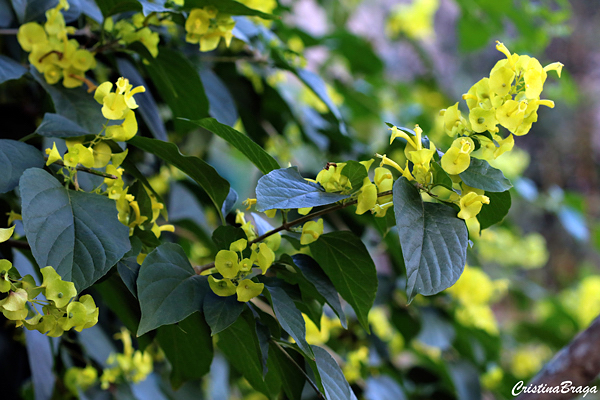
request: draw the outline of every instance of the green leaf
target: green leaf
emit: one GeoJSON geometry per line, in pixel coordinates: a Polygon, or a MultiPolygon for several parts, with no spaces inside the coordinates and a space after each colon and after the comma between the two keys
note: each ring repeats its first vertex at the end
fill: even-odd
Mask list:
{"type": "Polygon", "coordinates": [[[183,249],[178,244],[166,243],[153,250],[145,259],[140,269],[137,284],[137,289],[142,315],[137,334],[141,335],[160,326],[177,323],[196,311],[202,310],[204,297],[210,289],[205,276],[196,275],[183,249]]]}
{"type": "Polygon", "coordinates": [[[14,140],[4,139],[0,139],[0,171],[3,171],[0,175],[0,193],[5,193],[11,191],[19,184],[19,180],[24,172],[30,168],[42,168],[45,162],[41,152],[36,148],[28,144],[14,140]]]}
{"type": "Polygon", "coordinates": [[[131,0],[102,0],[100,1],[96,1],[104,17],[108,17],[116,14],[131,11],[135,11],[137,12],[142,11],[142,6],[139,1],[131,0]]]}
{"type": "Polygon", "coordinates": [[[133,296],[137,298],[137,284],[136,284],[139,273],[140,266],[137,261],[137,257],[142,249],[142,241],[136,236],[130,236],[131,250],[125,254],[123,258],[117,262],[117,270],[122,280],[133,296]]]}
{"type": "Polygon", "coordinates": [[[46,113],[41,123],[38,127],[35,132],[39,135],[47,137],[51,137],[64,138],[82,136],[90,134],[90,132],[80,126],[76,123],[61,115],[52,113],[46,113]]]}
{"type": "Polygon", "coordinates": [[[369,331],[368,313],[374,302],[378,284],[375,265],[362,241],[349,231],[331,232],[321,236],[317,240],[309,245],[314,258],[331,280],[336,289],[340,294],[354,309],[358,319],[365,330],[369,331]]]}
{"type": "Polygon", "coordinates": [[[368,177],[368,173],[366,169],[363,165],[356,161],[350,159],[343,168],[341,174],[347,177],[351,183],[353,192],[361,188],[363,183],[364,178],[368,177]]]}
{"type": "Polygon", "coordinates": [[[206,118],[201,120],[190,121],[221,137],[245,155],[263,174],[267,174],[273,170],[279,169],[280,167],[276,160],[267,153],[266,151],[247,136],[236,130],[226,125],[219,123],[215,118],[206,118]]]}
{"type": "MultiPolygon", "coordinates": [[[[302,392],[306,381],[303,375],[289,358],[293,358],[293,354],[288,353],[285,349],[270,342],[269,345],[269,358],[275,366],[275,369],[281,380],[283,389],[285,393],[290,400],[302,400],[302,392]]],[[[303,365],[302,359],[294,360],[297,365],[303,365]]],[[[293,352],[299,357],[301,356],[297,353],[293,352]]]]}
{"type": "Polygon", "coordinates": [[[127,142],[140,149],[151,153],[179,169],[189,176],[204,189],[214,204],[222,220],[224,220],[223,216],[221,212],[221,207],[228,195],[230,186],[228,182],[218,174],[214,168],[198,157],[183,155],[175,144],[158,140],[136,136],[127,142]]]}
{"type": "Polygon", "coordinates": [[[277,169],[264,176],[259,179],[256,189],[257,202],[256,209],[261,212],[271,209],[291,209],[309,207],[313,207],[330,204],[347,198],[350,196],[333,193],[328,193],[318,184],[306,180],[301,176],[296,167],[290,167],[285,169],[277,169]]]}
{"type": "MultiPolygon", "coordinates": [[[[194,120],[208,116],[209,104],[199,74],[188,59],[184,57],[182,53],[168,48],[160,47],[158,55],[146,68],[159,93],[172,110],[175,118],[180,117],[194,120]]],[[[188,123],[187,130],[192,127],[188,123]]]]}
{"type": "Polygon", "coordinates": [[[102,105],[99,104],[94,100],[92,95],[88,93],[84,87],[72,88],[66,88],[61,84],[53,85],[49,85],[41,74],[32,66],[31,73],[34,78],[44,89],[49,94],[52,99],[56,113],[72,121],[89,132],[93,134],[99,133],[106,120],[101,112],[102,105]]]}
{"type": "Polygon", "coordinates": [[[342,327],[347,328],[347,320],[340,301],[338,293],[330,279],[315,260],[309,256],[304,254],[297,254],[291,257],[295,266],[299,269],[306,279],[308,283],[314,286],[317,291],[331,307],[340,319],[342,327]]]}
{"type": "Polygon", "coordinates": [[[450,190],[453,190],[452,185],[453,182],[449,176],[437,162],[432,162],[431,164],[433,171],[433,181],[434,185],[439,185],[444,187],[450,190]]]}
{"type": "Polygon", "coordinates": [[[35,390],[36,399],[51,399],[56,381],[56,376],[53,371],[55,360],[52,350],[51,338],[36,331],[24,329],[23,331],[27,352],[27,357],[29,362],[31,374],[31,380],[35,390]]]}
{"type": "Polygon", "coordinates": [[[394,211],[407,275],[407,296],[410,302],[417,293],[431,295],[439,292],[453,285],[461,275],[466,263],[466,253],[468,238],[468,234],[465,222],[456,217],[456,211],[450,207],[442,204],[423,202],[420,194],[416,187],[405,178],[401,177],[394,183],[393,192],[394,211]]]}
{"type": "Polygon", "coordinates": [[[133,195],[138,204],[140,211],[140,215],[148,218],[144,223],[149,223],[153,217],[152,202],[142,182],[137,179],[130,188],[129,193],[133,195]]]}
{"type": "Polygon", "coordinates": [[[344,30],[340,30],[325,38],[328,48],[332,49],[342,54],[345,59],[349,61],[348,65],[353,74],[373,76],[379,74],[383,69],[384,64],[377,54],[373,49],[372,42],[363,37],[356,35],[344,30]]]}
{"type": "Polygon", "coordinates": [[[28,72],[28,69],[16,61],[3,55],[0,55],[0,84],[6,81],[18,79],[28,72]]]}
{"type": "Polygon", "coordinates": [[[480,226],[482,230],[502,221],[507,214],[511,206],[511,198],[510,191],[508,190],[503,192],[485,192],[485,194],[490,200],[490,204],[483,204],[481,211],[477,216],[480,226]]]}
{"type": "Polygon", "coordinates": [[[20,180],[20,188],[22,200],[22,214],[25,232],[33,254],[39,266],[52,266],[63,279],[74,282],[78,292],[88,287],[105,275],[130,248],[129,235],[129,228],[118,221],[115,201],[101,195],[69,190],[62,186],[59,181],[43,170],[35,168],[25,171],[20,180]]]}
{"type": "Polygon", "coordinates": [[[508,179],[504,177],[503,172],[490,166],[487,161],[471,157],[470,165],[465,171],[459,174],[460,177],[465,184],[474,188],[481,189],[488,192],[504,192],[512,187],[512,185],[508,179]]]}
{"type": "Polygon", "coordinates": [[[205,296],[203,308],[204,316],[206,321],[210,327],[211,335],[214,335],[229,327],[237,319],[244,309],[245,303],[237,301],[237,297],[233,296],[221,297],[209,291],[205,296]]]}
{"type": "Polygon", "coordinates": [[[171,384],[176,391],[183,383],[191,380],[195,380],[200,378],[209,372],[211,363],[213,358],[213,345],[209,328],[200,313],[194,313],[189,316],[177,324],[162,326],[157,330],[157,338],[161,348],[172,367],[170,377],[171,384]]]}
{"type": "Polygon", "coordinates": [[[314,359],[311,349],[305,338],[306,332],[305,323],[301,313],[296,307],[293,301],[281,287],[268,286],[268,290],[271,296],[273,310],[274,310],[276,317],[284,330],[294,339],[304,354],[309,358],[314,359]]]}
{"type": "Polygon", "coordinates": [[[185,10],[190,10],[194,8],[200,8],[208,6],[214,6],[221,12],[225,14],[236,15],[258,16],[267,19],[274,19],[278,18],[277,16],[252,9],[239,2],[232,0],[186,0],[184,7],[185,10]]]}
{"type": "Polygon", "coordinates": [[[219,76],[212,69],[204,68],[199,71],[200,77],[204,86],[205,92],[209,102],[209,111],[210,115],[223,124],[230,126],[234,126],[239,118],[239,116],[235,100],[227,86],[219,76]]]}
{"type": "Polygon", "coordinates": [[[238,318],[235,323],[219,334],[218,346],[233,367],[246,378],[253,388],[271,398],[268,388],[263,378],[263,370],[258,340],[254,326],[255,323],[251,315],[244,313],[241,318],[238,318]]]}
{"type": "Polygon", "coordinates": [[[318,346],[312,346],[312,348],[315,355],[316,369],[315,374],[319,375],[327,400],[347,400],[352,399],[356,400],[356,397],[346,379],[340,367],[330,354],[324,349],[318,346]]]}

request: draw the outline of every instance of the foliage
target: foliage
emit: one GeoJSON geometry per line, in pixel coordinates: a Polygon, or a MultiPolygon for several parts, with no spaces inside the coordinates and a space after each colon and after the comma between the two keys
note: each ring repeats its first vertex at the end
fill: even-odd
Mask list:
{"type": "MultiPolygon", "coordinates": [[[[507,217],[520,173],[501,162],[520,156],[514,142],[534,129],[540,106],[554,108],[554,101],[541,98],[550,70],[560,77],[563,66],[559,61],[543,66],[535,57],[513,53],[498,40],[495,66],[463,95],[469,113],[464,116],[456,99],[445,99],[418,120],[379,108],[390,95],[380,58],[367,40],[342,29],[330,36],[314,37],[285,20],[289,7],[274,0],[44,1],[0,3],[14,14],[16,35],[6,38],[0,58],[0,89],[4,93],[45,93],[44,101],[35,99],[36,126],[23,126],[0,141],[2,209],[8,214],[7,229],[1,230],[0,309],[14,330],[26,327],[25,346],[31,355],[42,342],[47,362],[30,365],[33,384],[21,389],[24,396],[38,399],[122,397],[145,398],[145,392],[171,398],[479,398],[480,384],[493,391],[515,378],[531,376],[550,352],[542,345],[531,347],[539,364],[523,364],[504,377],[498,325],[490,305],[507,292],[507,280],[495,279],[471,264],[518,245],[536,254],[521,264],[528,269],[541,266],[547,256],[538,236],[522,243],[506,228],[491,231],[507,217]],[[304,46],[327,46],[333,60],[346,65],[348,78],[334,81],[315,73],[304,46]],[[401,369],[396,360],[403,351],[412,355],[401,369]],[[414,129],[383,122],[387,119],[414,124],[414,129]],[[246,212],[239,210],[238,192],[245,195],[246,212]],[[40,376],[57,376],[41,384],[40,376]],[[118,350],[109,335],[121,341],[118,350]],[[453,358],[442,356],[453,347],[453,358]]],[[[413,45],[428,63],[422,44],[434,36],[433,19],[440,2],[416,0],[412,5],[395,7],[387,22],[388,35],[413,45]]],[[[587,299],[598,283],[589,278],[558,302],[548,302],[545,316],[568,314],[569,304],[587,299]]],[[[522,32],[532,28],[502,1],[496,7],[481,7],[493,20],[485,35],[497,34],[502,15],[510,17],[522,32]]],[[[456,2],[468,12],[459,23],[462,48],[477,47],[466,34],[474,17],[465,2],[456,2]]],[[[589,323],[591,313],[568,316],[576,328],[589,323]]],[[[425,85],[414,81],[414,90],[436,91],[438,83],[433,79],[425,85]]],[[[528,358],[525,349],[512,362],[528,358]]],[[[330,15],[335,22],[344,4],[330,15]]]]}

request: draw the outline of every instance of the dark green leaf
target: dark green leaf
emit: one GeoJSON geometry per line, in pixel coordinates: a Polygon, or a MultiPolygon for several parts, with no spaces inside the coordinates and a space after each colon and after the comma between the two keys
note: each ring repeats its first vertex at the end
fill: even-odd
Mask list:
{"type": "Polygon", "coordinates": [[[189,10],[196,8],[200,8],[208,6],[214,6],[221,12],[225,14],[236,15],[258,16],[267,19],[274,19],[278,17],[276,16],[252,9],[239,2],[232,0],[187,0],[184,5],[184,9],[189,10]]]}
{"type": "Polygon", "coordinates": [[[202,310],[204,297],[210,289],[206,277],[196,275],[183,249],[177,244],[167,243],[158,247],[146,257],[140,269],[137,283],[138,297],[140,303],[142,315],[137,334],[141,335],[160,326],[179,322],[194,312],[202,310]]]}
{"type": "Polygon", "coordinates": [[[137,298],[137,280],[140,266],[137,261],[137,257],[142,249],[142,241],[136,236],[131,236],[130,238],[131,248],[117,264],[117,270],[123,282],[127,287],[133,296],[137,298]]]}
{"type": "Polygon", "coordinates": [[[315,357],[317,370],[312,372],[314,372],[320,376],[320,379],[324,389],[327,400],[349,400],[356,399],[356,397],[345,378],[341,369],[337,363],[329,353],[324,349],[318,346],[312,346],[315,357]]]}
{"type": "Polygon", "coordinates": [[[209,111],[210,115],[223,124],[230,126],[234,126],[239,117],[235,101],[226,85],[212,69],[203,69],[199,72],[205,91],[206,95],[209,101],[209,111]]]}
{"type": "Polygon", "coordinates": [[[443,169],[437,162],[432,162],[431,164],[433,171],[433,181],[434,185],[440,185],[452,191],[452,181],[448,174],[443,169]]]}
{"type": "Polygon", "coordinates": [[[153,217],[152,202],[149,195],[141,181],[137,180],[133,184],[130,188],[129,193],[133,195],[138,204],[140,211],[140,215],[147,217],[146,222],[150,222],[153,217]]]}
{"type": "Polygon", "coordinates": [[[0,171],[3,171],[0,175],[0,193],[5,193],[14,189],[18,184],[22,174],[29,168],[42,168],[45,164],[43,155],[39,150],[32,146],[22,142],[6,139],[0,139],[0,171]]]}
{"type": "Polygon", "coordinates": [[[340,294],[355,310],[358,320],[365,329],[369,331],[368,313],[374,302],[377,289],[377,277],[374,263],[362,241],[349,231],[331,232],[321,236],[318,240],[310,244],[311,253],[316,261],[331,280],[336,289],[340,294]]]}
{"type": "Polygon", "coordinates": [[[209,106],[200,77],[198,73],[188,59],[184,57],[182,53],[168,48],[160,47],[158,55],[146,68],[159,93],[172,110],[175,117],[187,118],[192,120],[201,118],[208,117],[209,106]]]}
{"type": "Polygon", "coordinates": [[[32,67],[31,72],[34,78],[45,90],[51,97],[56,113],[72,121],[90,133],[95,134],[100,132],[106,120],[102,114],[101,110],[102,106],[93,99],[93,95],[87,92],[84,87],[72,88],[65,88],[62,84],[52,85],[47,84],[43,76],[32,67]]]}
{"type": "Polygon", "coordinates": [[[296,266],[300,269],[302,273],[306,278],[308,282],[310,282],[323,297],[327,303],[331,306],[333,310],[338,316],[343,327],[347,329],[347,320],[340,301],[339,295],[331,281],[314,259],[307,255],[303,254],[297,254],[291,257],[296,266]]]}
{"type": "Polygon", "coordinates": [[[20,64],[16,61],[3,55],[0,55],[0,84],[6,81],[18,79],[28,72],[28,69],[20,64]]]}
{"type": "Polygon", "coordinates": [[[301,313],[296,307],[293,301],[282,288],[269,286],[268,289],[271,296],[273,310],[274,310],[276,317],[284,330],[294,339],[300,348],[307,357],[314,359],[311,349],[305,338],[306,332],[305,323],[301,313]]]}
{"type": "Polygon", "coordinates": [[[298,369],[297,365],[303,366],[303,359],[294,360],[296,364],[295,366],[293,361],[293,355],[289,353],[281,347],[271,342],[269,345],[269,358],[276,367],[276,371],[281,380],[283,389],[290,400],[302,400],[302,392],[306,381],[303,374],[298,369]]]}
{"type": "Polygon", "coordinates": [[[504,192],[512,187],[512,185],[508,179],[504,177],[503,172],[490,166],[487,161],[471,157],[470,165],[465,171],[459,174],[460,177],[465,184],[474,188],[481,189],[488,192],[504,192]]]}
{"type": "Polygon", "coordinates": [[[349,61],[348,65],[353,73],[360,74],[366,74],[370,76],[378,74],[383,70],[383,63],[373,49],[372,42],[363,37],[355,35],[347,31],[341,30],[326,38],[327,46],[340,53],[349,61]]]}
{"type": "Polygon", "coordinates": [[[129,235],[129,228],[119,222],[115,202],[101,195],[68,190],[49,174],[43,170],[34,168],[25,171],[20,180],[20,188],[22,199],[22,213],[25,232],[33,254],[39,266],[52,266],[63,279],[74,282],[78,291],[87,288],[107,273],[130,248],[129,235]]]}
{"type": "Polygon", "coordinates": [[[203,188],[213,202],[222,220],[221,207],[228,195],[230,186],[228,182],[218,174],[216,170],[211,166],[198,157],[183,155],[175,144],[158,140],[136,136],[127,142],[138,148],[153,154],[184,172],[203,188]]]}
{"type": "Polygon", "coordinates": [[[431,295],[439,292],[453,285],[462,273],[466,262],[466,254],[468,234],[464,221],[456,217],[456,212],[451,208],[443,204],[423,202],[417,188],[402,176],[393,185],[393,200],[398,232],[407,274],[407,296],[410,302],[417,293],[431,295]]]}
{"type": "Polygon", "coordinates": [[[218,250],[229,250],[230,244],[240,239],[247,239],[245,232],[240,228],[226,225],[224,226],[219,226],[214,232],[213,230],[212,239],[216,246],[218,250]]]}
{"type": "MultiPolygon", "coordinates": [[[[261,354],[261,361],[263,368],[263,379],[268,372],[269,356],[269,341],[271,337],[271,333],[268,327],[261,322],[258,317],[259,315],[257,312],[255,315],[256,321],[256,325],[255,327],[260,350],[261,354]]],[[[250,309],[253,311],[255,309],[250,309]]],[[[274,322],[277,324],[279,322],[274,322]]]]}
{"type": "Polygon", "coordinates": [[[39,135],[47,137],[51,137],[64,138],[82,136],[90,134],[90,132],[80,126],[76,123],[65,117],[58,114],[50,113],[46,113],[41,123],[38,127],[35,132],[39,135]]]}
{"type": "Polygon", "coordinates": [[[352,186],[353,192],[362,187],[364,178],[368,177],[367,169],[363,165],[356,161],[350,160],[346,164],[340,173],[348,178],[352,186]]]}
{"type": "Polygon", "coordinates": [[[131,0],[102,0],[96,2],[100,8],[104,17],[108,17],[116,14],[131,11],[142,11],[142,7],[139,1],[131,0]]]}
{"type": "Polygon", "coordinates": [[[245,303],[238,301],[236,296],[221,297],[211,292],[206,294],[204,301],[203,310],[205,319],[211,330],[211,335],[214,335],[229,327],[237,319],[244,309],[245,303]]]}
{"type": "Polygon", "coordinates": [[[226,125],[220,123],[213,118],[207,118],[200,120],[190,121],[200,126],[221,137],[245,155],[263,174],[267,174],[272,171],[280,168],[279,164],[266,151],[247,136],[236,130],[226,125]]]}
{"type": "Polygon", "coordinates": [[[407,400],[406,396],[403,391],[401,386],[393,379],[387,375],[381,375],[367,378],[366,387],[364,394],[365,400],[407,400]]]}
{"type": "Polygon", "coordinates": [[[200,313],[194,313],[189,316],[177,324],[162,326],[157,330],[157,338],[161,348],[164,352],[172,368],[170,377],[171,383],[174,389],[178,389],[186,381],[198,379],[209,372],[211,363],[213,358],[213,345],[209,328],[200,313]]]}
{"type": "Polygon", "coordinates": [[[284,169],[277,169],[264,176],[259,179],[256,189],[257,200],[256,209],[260,212],[271,209],[288,209],[309,207],[313,207],[330,204],[347,198],[350,196],[325,192],[323,188],[318,184],[306,180],[301,176],[296,167],[291,167],[284,169]]]}
{"type": "Polygon", "coordinates": [[[233,324],[219,334],[218,346],[233,367],[247,379],[254,389],[264,394],[270,398],[271,396],[264,380],[262,372],[263,370],[261,361],[260,350],[252,316],[245,313],[233,324]]]}
{"type": "MultiPolygon", "coordinates": [[[[152,95],[151,91],[147,90],[145,92],[136,94],[135,98],[139,108],[135,110],[138,111],[150,131],[155,138],[160,140],[167,141],[167,133],[157,105],[152,95]]],[[[142,86],[148,89],[148,86],[136,67],[130,62],[123,58],[117,58],[117,64],[120,74],[128,79],[133,87],[142,86]]]]}
{"type": "Polygon", "coordinates": [[[54,367],[54,356],[52,352],[51,338],[37,331],[24,329],[24,333],[28,359],[31,372],[31,378],[35,391],[36,399],[51,399],[56,381],[56,377],[53,371],[54,367]]]}
{"type": "Polygon", "coordinates": [[[490,200],[490,204],[483,204],[481,211],[477,216],[480,226],[482,230],[502,221],[507,214],[511,206],[511,198],[510,191],[508,190],[503,192],[485,192],[485,194],[490,200]]]}

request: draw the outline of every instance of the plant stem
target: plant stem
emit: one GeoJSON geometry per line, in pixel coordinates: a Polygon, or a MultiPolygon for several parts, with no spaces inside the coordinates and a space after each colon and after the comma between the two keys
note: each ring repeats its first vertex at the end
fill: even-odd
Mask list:
{"type": "MultiPolygon", "coordinates": [[[[106,178],[113,179],[118,179],[118,177],[114,175],[99,171],[93,169],[78,165],[76,168],[76,170],[89,173],[92,174],[106,178]]],[[[65,166],[64,162],[60,161],[55,161],[55,164],[62,166],[65,166]]],[[[44,156],[45,160],[48,160],[48,156],[44,156]]]]}
{"type": "MultiPolygon", "coordinates": [[[[358,199],[354,199],[345,203],[337,204],[289,222],[284,222],[278,227],[270,231],[269,231],[253,240],[248,242],[249,245],[259,242],[274,234],[284,230],[290,230],[291,227],[301,224],[312,219],[328,213],[342,209],[357,203],[358,199]]],[[[198,275],[206,270],[212,268],[215,264],[214,262],[201,266],[195,266],[194,269],[198,275]]],[[[392,194],[392,190],[378,193],[377,197],[383,197],[392,194]]]]}
{"type": "Polygon", "coordinates": [[[30,249],[30,245],[25,241],[14,239],[9,239],[5,242],[10,246],[16,248],[24,249],[28,250],[30,249]]]}

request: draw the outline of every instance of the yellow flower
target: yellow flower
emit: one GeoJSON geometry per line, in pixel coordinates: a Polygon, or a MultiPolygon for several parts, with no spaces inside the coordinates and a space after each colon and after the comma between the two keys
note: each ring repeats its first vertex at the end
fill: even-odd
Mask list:
{"type": "Polygon", "coordinates": [[[119,125],[111,125],[106,128],[106,137],[112,139],[116,141],[125,141],[129,140],[135,136],[138,130],[137,120],[136,119],[135,114],[132,110],[126,109],[124,117],[124,121],[119,125]]]}
{"type": "Polygon", "coordinates": [[[357,204],[356,214],[360,215],[373,208],[377,203],[377,187],[372,183],[368,177],[364,177],[363,184],[360,194],[358,195],[357,204]]]}
{"type": "Polygon", "coordinates": [[[215,266],[220,274],[225,278],[231,279],[236,277],[239,271],[238,256],[235,252],[227,250],[220,250],[216,256],[215,262],[215,266]]]}
{"type": "Polygon", "coordinates": [[[208,282],[211,289],[215,294],[219,296],[224,297],[230,296],[236,293],[236,286],[228,279],[220,279],[222,280],[215,279],[212,275],[208,277],[208,282]]]}
{"type": "Polygon", "coordinates": [[[60,154],[57,149],[56,144],[54,141],[52,149],[46,149],[46,154],[48,155],[48,159],[46,163],[47,167],[48,166],[59,160],[63,161],[62,160],[62,158],[60,154]]]}
{"type": "Polygon", "coordinates": [[[243,279],[238,285],[236,289],[237,297],[238,302],[246,302],[257,296],[261,294],[264,288],[264,284],[260,283],[256,283],[248,279],[243,279]]]}
{"type": "Polygon", "coordinates": [[[263,275],[267,272],[267,270],[272,264],[274,262],[275,256],[274,252],[264,243],[260,243],[259,247],[259,251],[257,259],[257,262],[260,267],[262,271],[263,275]]]}
{"type": "Polygon", "coordinates": [[[21,25],[18,31],[17,39],[24,51],[31,52],[34,45],[41,45],[45,44],[49,40],[44,29],[41,25],[35,22],[28,22],[28,23],[21,25]]]}
{"type": "Polygon", "coordinates": [[[461,173],[469,167],[470,163],[470,155],[474,148],[474,143],[472,139],[468,137],[462,137],[456,139],[446,153],[442,156],[441,161],[442,168],[450,175],[456,175],[461,173]]]}
{"type": "Polygon", "coordinates": [[[475,217],[481,210],[483,204],[489,204],[489,198],[484,195],[479,195],[474,192],[470,192],[462,196],[461,196],[459,205],[461,209],[457,216],[465,220],[475,217]]]}
{"type": "Polygon", "coordinates": [[[301,245],[307,245],[317,240],[319,236],[323,233],[323,220],[319,219],[318,221],[310,221],[306,222],[303,226],[301,237],[301,245]]]}
{"type": "Polygon", "coordinates": [[[485,109],[478,107],[474,107],[471,111],[469,115],[469,120],[471,124],[472,130],[479,133],[487,131],[494,132],[498,131],[498,128],[496,126],[497,122],[495,109],[485,109]]]}

